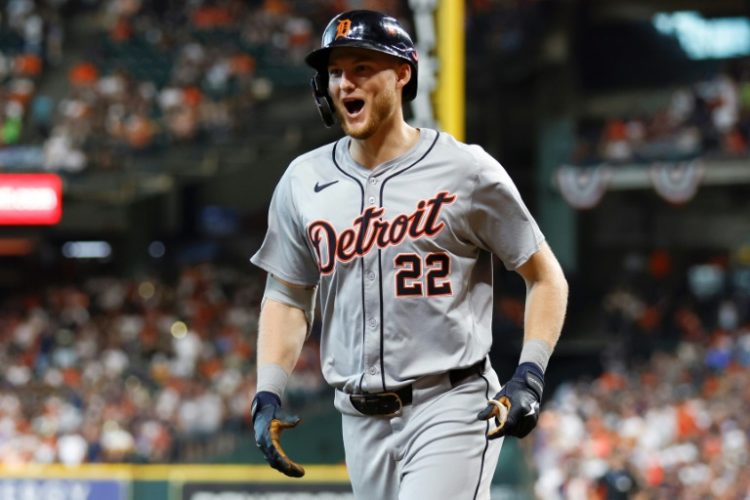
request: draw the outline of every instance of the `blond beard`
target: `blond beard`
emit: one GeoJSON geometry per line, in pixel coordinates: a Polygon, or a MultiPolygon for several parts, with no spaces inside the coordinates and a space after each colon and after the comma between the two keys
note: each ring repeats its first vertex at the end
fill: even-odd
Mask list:
{"type": "MultiPolygon", "coordinates": [[[[376,95],[372,103],[371,110],[371,114],[368,120],[361,129],[356,130],[349,126],[345,120],[343,115],[340,111],[340,107],[336,106],[336,114],[342,129],[345,134],[357,140],[365,140],[371,137],[380,127],[393,112],[393,107],[396,100],[395,95],[395,91],[391,89],[385,89],[376,95]]],[[[343,108],[343,104],[339,105],[343,108]]]]}

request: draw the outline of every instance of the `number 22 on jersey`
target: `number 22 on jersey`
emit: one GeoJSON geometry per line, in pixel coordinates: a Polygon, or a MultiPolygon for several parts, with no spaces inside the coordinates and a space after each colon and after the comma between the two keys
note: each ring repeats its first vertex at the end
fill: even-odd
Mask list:
{"type": "Polygon", "coordinates": [[[399,253],[394,260],[394,266],[397,270],[395,274],[396,296],[402,297],[440,296],[453,294],[449,277],[450,271],[450,257],[447,253],[439,252],[427,254],[423,257],[414,253],[399,253]]]}

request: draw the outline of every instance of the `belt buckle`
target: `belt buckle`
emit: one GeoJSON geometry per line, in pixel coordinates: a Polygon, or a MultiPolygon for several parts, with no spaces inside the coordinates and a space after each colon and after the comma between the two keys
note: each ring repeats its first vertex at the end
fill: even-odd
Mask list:
{"type": "Polygon", "coordinates": [[[403,407],[402,401],[400,397],[396,392],[388,392],[369,394],[354,394],[350,395],[350,399],[355,407],[361,412],[371,416],[383,416],[389,418],[401,415],[403,407]],[[368,411],[362,411],[363,409],[368,411]]]}
{"type": "Polygon", "coordinates": [[[397,408],[390,413],[382,415],[388,418],[392,418],[401,415],[403,408],[403,404],[401,399],[399,395],[395,392],[388,391],[390,392],[379,393],[381,400],[384,396],[388,399],[392,397],[397,404],[397,408]]]}

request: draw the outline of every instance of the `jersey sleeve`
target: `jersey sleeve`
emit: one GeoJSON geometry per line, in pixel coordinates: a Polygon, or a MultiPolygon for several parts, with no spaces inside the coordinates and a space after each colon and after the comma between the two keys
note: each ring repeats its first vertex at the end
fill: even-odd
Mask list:
{"type": "Polygon", "coordinates": [[[306,243],[306,237],[299,220],[292,193],[291,177],[288,172],[281,178],[274,191],[268,213],[268,228],[263,243],[256,253],[250,258],[251,262],[283,280],[294,284],[305,285],[314,285],[319,281],[319,275],[317,265],[311,252],[306,243]]]}
{"type": "Polygon", "coordinates": [[[514,270],[526,262],[532,255],[538,251],[545,238],[533,217],[524,203],[517,188],[504,168],[493,158],[477,145],[475,153],[478,168],[475,177],[475,183],[469,217],[469,223],[480,247],[490,251],[499,258],[507,269],[514,270]]]}

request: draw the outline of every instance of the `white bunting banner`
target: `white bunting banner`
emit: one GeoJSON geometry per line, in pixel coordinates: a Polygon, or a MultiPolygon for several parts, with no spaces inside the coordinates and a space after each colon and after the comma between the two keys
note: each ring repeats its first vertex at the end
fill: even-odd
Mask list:
{"type": "Polygon", "coordinates": [[[697,160],[687,162],[669,163],[657,163],[652,165],[649,170],[649,174],[654,188],[660,196],[671,203],[678,204],[684,204],[694,197],[703,178],[704,170],[702,163],[697,160]]]}
{"type": "Polygon", "coordinates": [[[564,165],[557,168],[556,179],[560,192],[568,204],[577,209],[582,210],[590,209],[598,205],[607,189],[611,175],[610,169],[605,165],[590,167],[579,167],[564,165]]]}

